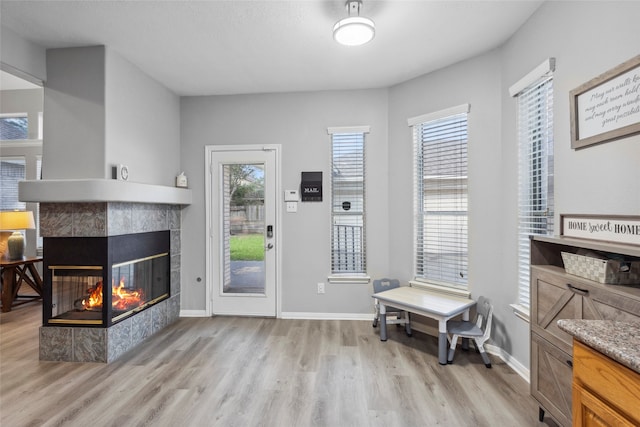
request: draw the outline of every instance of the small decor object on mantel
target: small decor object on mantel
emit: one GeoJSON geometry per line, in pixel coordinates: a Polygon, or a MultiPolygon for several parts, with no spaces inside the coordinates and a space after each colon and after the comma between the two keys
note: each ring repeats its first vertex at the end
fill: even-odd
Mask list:
{"type": "Polygon", "coordinates": [[[112,179],[127,181],[129,177],[129,170],[127,166],[120,164],[119,165],[113,166],[112,169],[112,179]]]}
{"type": "Polygon", "coordinates": [[[583,84],[570,92],[571,148],[576,149],[640,133],[640,55],[631,59],[583,84]]]}
{"type": "Polygon", "coordinates": [[[187,188],[188,186],[188,182],[187,178],[184,173],[185,172],[181,172],[180,174],[176,176],[176,187],[183,188],[187,188]]]}

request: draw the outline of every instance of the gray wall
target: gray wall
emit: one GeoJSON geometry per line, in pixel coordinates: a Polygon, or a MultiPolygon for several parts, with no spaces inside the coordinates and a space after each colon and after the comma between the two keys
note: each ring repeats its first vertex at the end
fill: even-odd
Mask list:
{"type": "MultiPolygon", "coordinates": [[[[406,124],[406,118],[467,102],[471,103],[469,153],[470,230],[469,288],[474,296],[487,295],[495,304],[495,326],[492,342],[502,348],[526,368],[529,364],[529,325],[515,316],[509,305],[517,301],[517,139],[515,100],[508,95],[508,88],[547,58],[556,57],[554,84],[555,195],[557,220],[560,213],[621,214],[638,215],[640,211],[640,135],[576,151],[570,148],[569,91],[639,53],[635,41],[640,39],[640,28],[636,22],[640,12],[640,2],[546,2],[522,28],[500,49],[390,88],[389,119],[390,170],[397,171],[390,176],[390,205],[399,206],[411,204],[411,194],[402,190],[411,184],[411,172],[405,167],[411,160],[410,131],[406,124]]],[[[410,278],[412,250],[409,244],[412,232],[410,211],[391,210],[390,214],[391,244],[390,264],[393,274],[406,280],[410,278]]]]}
{"type": "Polygon", "coordinates": [[[197,282],[198,277],[205,278],[205,233],[204,154],[206,145],[282,144],[282,189],[299,189],[301,171],[324,171],[325,198],[322,203],[299,203],[298,213],[283,213],[281,250],[283,262],[282,277],[282,311],[287,312],[336,313],[371,313],[370,285],[327,285],[325,295],[317,295],[316,283],[325,282],[330,271],[329,249],[330,211],[328,190],[331,146],[327,128],[334,126],[371,125],[371,132],[366,136],[368,257],[369,274],[376,276],[388,274],[388,198],[387,90],[324,92],[259,95],[193,97],[182,98],[181,115],[181,157],[193,194],[193,204],[183,210],[183,277],[182,310],[204,310],[204,282],[197,282]]]}
{"type": "Polygon", "coordinates": [[[77,48],[53,49],[47,50],[47,65],[48,79],[45,84],[44,110],[43,179],[111,179],[111,166],[118,164],[129,166],[129,181],[160,185],[173,186],[176,173],[180,173],[180,110],[180,98],[116,53],[102,46],[77,48]]]}
{"type": "Polygon", "coordinates": [[[131,63],[120,56],[115,52],[107,48],[106,57],[106,130],[105,175],[111,178],[111,165],[126,164],[130,172],[129,181],[171,186],[175,185],[175,177],[180,171],[180,98],[151,78],[131,63]]]}
{"type": "Polygon", "coordinates": [[[394,172],[389,177],[390,205],[405,207],[391,210],[389,215],[390,245],[393,249],[390,255],[391,274],[405,282],[413,278],[413,173],[412,169],[413,157],[412,132],[406,119],[466,103],[470,103],[468,152],[469,170],[469,256],[468,285],[473,297],[484,295],[493,299],[494,304],[507,305],[516,301],[517,287],[509,286],[496,293],[496,272],[500,269],[503,249],[497,238],[502,232],[503,191],[500,172],[502,162],[500,133],[501,87],[500,51],[493,51],[486,54],[390,88],[389,101],[389,120],[390,170],[394,172]]]}
{"type": "MultiPolygon", "coordinates": [[[[546,2],[538,11],[505,46],[502,53],[502,135],[503,231],[501,238],[503,253],[498,270],[503,276],[491,285],[494,295],[512,287],[516,281],[516,222],[517,193],[516,182],[517,158],[515,102],[508,94],[508,88],[548,57],[556,57],[556,71],[554,75],[554,129],[556,232],[560,214],[568,213],[640,215],[640,135],[606,143],[576,151],[570,148],[569,91],[638,54],[639,50],[637,42],[640,38],[640,28],[637,24],[640,8],[640,2],[588,2],[546,2]]],[[[529,361],[527,324],[513,317],[508,306],[498,306],[498,320],[507,325],[506,329],[511,341],[511,354],[527,366],[529,361]]]]}
{"type": "Polygon", "coordinates": [[[44,100],[43,164],[42,171],[43,179],[75,179],[90,178],[105,179],[105,48],[101,46],[77,48],[55,49],[47,50],[47,68],[48,78],[45,83],[44,100]]]}

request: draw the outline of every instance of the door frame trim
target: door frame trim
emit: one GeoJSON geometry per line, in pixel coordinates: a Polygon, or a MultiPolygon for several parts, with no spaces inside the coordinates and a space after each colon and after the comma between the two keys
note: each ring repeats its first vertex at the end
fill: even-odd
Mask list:
{"type": "Polygon", "coordinates": [[[275,233],[275,258],[276,318],[282,318],[282,288],[281,284],[282,258],[281,242],[282,216],[281,153],[281,144],[251,144],[247,145],[205,145],[205,164],[205,228],[206,232],[205,245],[205,287],[206,317],[213,316],[213,305],[212,301],[213,293],[214,264],[211,259],[212,253],[212,238],[218,226],[213,223],[215,217],[211,211],[211,197],[212,167],[211,158],[214,152],[233,151],[275,151],[275,217],[276,228],[275,233]]]}

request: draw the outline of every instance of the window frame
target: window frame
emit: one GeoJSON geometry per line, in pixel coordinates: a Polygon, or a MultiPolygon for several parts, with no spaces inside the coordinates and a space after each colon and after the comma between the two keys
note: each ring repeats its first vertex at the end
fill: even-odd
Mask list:
{"type": "MultiPolygon", "coordinates": [[[[422,155],[426,141],[418,137],[418,132],[422,132],[423,126],[431,124],[431,128],[446,121],[458,117],[463,118],[464,124],[464,169],[468,169],[468,132],[470,104],[460,105],[408,119],[408,125],[412,128],[413,138],[413,187],[414,199],[413,213],[414,217],[413,236],[413,277],[412,285],[424,286],[445,293],[461,296],[468,296],[468,223],[469,219],[468,192],[468,170],[464,170],[465,176],[455,175],[452,181],[456,183],[450,192],[446,191],[442,194],[446,193],[453,194],[457,202],[463,202],[466,209],[462,210],[458,209],[454,213],[450,213],[447,217],[460,216],[460,212],[465,212],[464,217],[465,231],[457,237],[465,237],[463,251],[465,255],[457,261],[463,263],[456,266],[464,268],[463,281],[447,280],[441,277],[435,278],[426,271],[424,252],[419,250],[420,240],[419,232],[426,228],[424,206],[424,194],[422,190],[424,183],[424,169],[422,155]],[[464,188],[463,193],[459,192],[460,188],[464,188]],[[463,194],[463,198],[458,197],[463,194]],[[461,185],[462,180],[465,184],[461,185]]],[[[437,192],[434,198],[438,209],[443,209],[451,204],[438,199],[441,193],[437,192]]],[[[446,249],[448,244],[437,244],[437,249],[446,249]]],[[[449,276],[453,273],[451,268],[449,276]]]]}
{"type": "Polygon", "coordinates": [[[553,100],[553,74],[555,70],[555,58],[549,58],[508,89],[510,95],[515,98],[517,115],[516,124],[518,147],[518,165],[517,224],[517,301],[511,305],[515,315],[528,322],[530,318],[530,238],[531,234],[542,235],[553,235],[555,227],[554,167],[553,100]],[[525,209],[532,203],[543,205],[544,209],[525,209]],[[539,145],[535,152],[531,151],[534,143],[539,145]],[[527,117],[523,116],[522,111],[527,111],[527,117]],[[535,111],[529,108],[535,104],[535,111]],[[531,120],[534,113],[537,120],[531,120]],[[524,210],[530,214],[523,215],[524,210]],[[530,125],[537,122],[536,126],[530,125]]]}
{"type": "Polygon", "coordinates": [[[326,130],[330,136],[331,146],[330,205],[330,240],[329,244],[330,248],[330,274],[328,278],[329,283],[356,284],[368,283],[371,279],[367,273],[367,257],[366,242],[367,242],[366,211],[366,136],[370,131],[370,126],[352,126],[350,127],[330,127],[326,130]],[[334,259],[335,221],[337,217],[346,217],[351,216],[347,213],[341,213],[338,216],[334,210],[336,182],[334,178],[334,165],[335,135],[348,135],[350,134],[360,134],[362,138],[362,152],[361,156],[362,168],[362,203],[361,212],[352,215],[357,215],[361,216],[362,230],[359,238],[360,242],[361,258],[359,261],[363,268],[351,271],[339,271],[335,269],[334,259]]]}

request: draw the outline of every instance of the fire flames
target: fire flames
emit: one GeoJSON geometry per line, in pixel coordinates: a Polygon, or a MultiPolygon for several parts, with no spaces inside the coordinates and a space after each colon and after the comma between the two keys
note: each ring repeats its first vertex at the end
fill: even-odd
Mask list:
{"type": "MultiPolygon", "coordinates": [[[[125,280],[123,276],[116,286],[115,281],[112,285],[112,308],[119,311],[132,309],[141,305],[144,298],[142,292],[139,290],[130,290],[125,287],[125,280]]],[[[101,308],[103,303],[103,285],[101,280],[92,288],[88,290],[89,296],[82,301],[82,306],[88,310],[93,310],[101,308]]]]}

